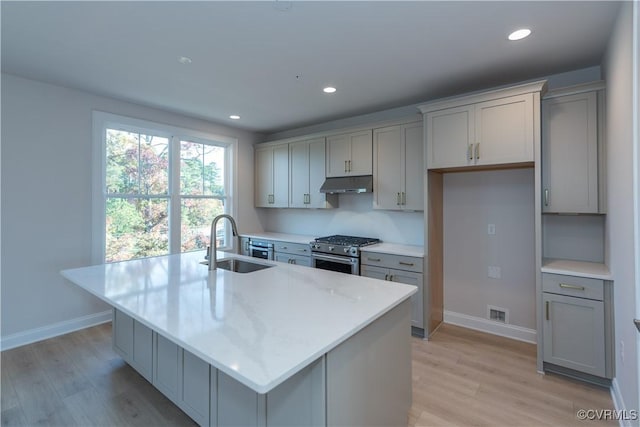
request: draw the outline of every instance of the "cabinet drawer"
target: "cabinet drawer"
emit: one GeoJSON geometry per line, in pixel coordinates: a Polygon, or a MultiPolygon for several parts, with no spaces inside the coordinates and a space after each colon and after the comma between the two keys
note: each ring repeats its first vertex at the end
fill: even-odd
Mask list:
{"type": "Polygon", "coordinates": [[[557,294],[585,298],[602,301],[604,294],[604,284],[603,280],[579,277],[574,276],[543,273],[543,292],[547,292],[557,294]]]}
{"type": "Polygon", "coordinates": [[[288,263],[291,264],[300,265],[310,267],[311,265],[311,256],[303,256],[284,253],[275,253],[275,261],[288,263]]]}
{"type": "Polygon", "coordinates": [[[423,273],[423,259],[421,258],[403,256],[399,255],[385,254],[369,252],[363,252],[361,256],[361,264],[366,265],[377,266],[395,269],[423,273]]]}
{"type": "Polygon", "coordinates": [[[286,253],[295,255],[310,256],[311,253],[309,244],[294,243],[286,242],[274,242],[274,251],[277,252],[286,253]]]}

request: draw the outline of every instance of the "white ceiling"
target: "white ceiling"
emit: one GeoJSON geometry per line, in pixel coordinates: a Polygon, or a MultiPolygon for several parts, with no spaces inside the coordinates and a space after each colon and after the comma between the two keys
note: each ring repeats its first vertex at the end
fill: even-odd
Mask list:
{"type": "Polygon", "coordinates": [[[425,101],[431,99],[600,64],[620,4],[612,1],[530,2],[435,2],[320,1],[202,2],[21,2],[1,1],[2,71],[160,108],[260,132],[268,133],[425,101]],[[530,27],[534,34],[519,42],[507,42],[506,35],[519,27],[530,27]],[[324,94],[321,89],[330,83],[339,89],[334,95],[324,94]],[[192,63],[185,66],[177,61],[180,56],[191,57],[192,63]],[[230,121],[229,114],[239,114],[242,120],[230,121]]]}

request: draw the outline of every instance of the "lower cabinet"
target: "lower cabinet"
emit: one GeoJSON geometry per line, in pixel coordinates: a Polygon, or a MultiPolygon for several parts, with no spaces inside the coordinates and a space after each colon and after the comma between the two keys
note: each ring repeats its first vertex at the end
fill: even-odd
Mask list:
{"type": "Polygon", "coordinates": [[[411,298],[411,323],[414,328],[424,329],[423,302],[423,258],[418,258],[387,254],[367,253],[363,253],[361,259],[361,276],[369,277],[417,286],[418,290],[411,298]]]}
{"type": "Polygon", "coordinates": [[[305,266],[309,267],[311,266],[310,249],[310,244],[305,244],[277,241],[274,245],[274,257],[276,261],[305,266]]]}
{"type": "Polygon", "coordinates": [[[612,379],[611,363],[612,355],[610,350],[612,339],[610,301],[608,296],[609,286],[602,280],[544,273],[543,278],[543,357],[545,369],[554,370],[554,367],[560,367],[601,378],[612,379]]]}

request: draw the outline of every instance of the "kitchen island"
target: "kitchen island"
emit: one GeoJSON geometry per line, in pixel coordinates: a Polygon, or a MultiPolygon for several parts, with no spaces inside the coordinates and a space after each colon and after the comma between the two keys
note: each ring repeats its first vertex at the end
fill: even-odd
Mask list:
{"type": "Polygon", "coordinates": [[[407,413],[411,403],[410,296],[416,291],[415,287],[322,270],[222,253],[218,253],[218,260],[229,256],[273,267],[249,273],[237,273],[221,269],[210,272],[201,263],[205,252],[193,252],[62,271],[63,276],[114,307],[114,348],[135,369],[201,425],[407,425],[407,413]]]}

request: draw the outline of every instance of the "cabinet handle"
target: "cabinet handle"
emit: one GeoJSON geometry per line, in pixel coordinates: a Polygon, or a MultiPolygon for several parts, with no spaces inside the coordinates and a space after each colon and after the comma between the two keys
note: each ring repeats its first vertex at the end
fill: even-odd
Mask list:
{"type": "Polygon", "coordinates": [[[473,144],[469,144],[467,148],[467,154],[468,160],[473,160],[473,144]]]}
{"type": "Polygon", "coordinates": [[[547,321],[550,320],[550,310],[549,305],[550,307],[550,302],[548,301],[546,301],[546,319],[547,321]]]}
{"type": "Polygon", "coordinates": [[[283,250],[289,249],[285,246],[281,247],[282,251],[283,250]]]}
{"type": "Polygon", "coordinates": [[[546,189],[544,191],[544,202],[545,206],[549,206],[549,191],[550,190],[546,189]]]}
{"type": "Polygon", "coordinates": [[[351,160],[348,160],[348,172],[351,172],[352,169],[351,164],[351,160]]]}
{"type": "Polygon", "coordinates": [[[373,258],[367,257],[367,260],[375,262],[379,262],[382,260],[379,258],[373,258]]]}
{"type": "Polygon", "coordinates": [[[384,280],[387,281],[389,276],[388,274],[385,274],[385,276],[384,280]]]}
{"type": "Polygon", "coordinates": [[[391,281],[393,281],[393,275],[389,275],[389,276],[388,280],[391,281]]]}
{"type": "Polygon", "coordinates": [[[406,193],[404,192],[400,193],[402,194],[402,203],[401,203],[402,205],[406,205],[406,193]]]}
{"type": "Polygon", "coordinates": [[[399,191],[397,194],[397,204],[398,206],[401,205],[401,194],[399,191]]]}
{"type": "Polygon", "coordinates": [[[344,171],[346,174],[347,170],[347,160],[345,160],[344,163],[344,171]]]}
{"type": "Polygon", "coordinates": [[[307,252],[307,249],[298,249],[298,251],[303,252],[307,252]]]}
{"type": "Polygon", "coordinates": [[[273,204],[274,202],[274,196],[273,194],[269,194],[268,197],[268,202],[269,204],[273,204]]]}
{"type": "Polygon", "coordinates": [[[401,265],[408,266],[414,266],[414,263],[405,262],[401,261],[399,261],[400,266],[401,265]]]}
{"type": "Polygon", "coordinates": [[[478,161],[480,158],[480,143],[477,143],[475,147],[475,156],[478,161]]]}
{"type": "Polygon", "coordinates": [[[567,284],[561,283],[558,285],[562,288],[566,289],[570,289],[584,291],[586,287],[582,286],[567,284]]]}

